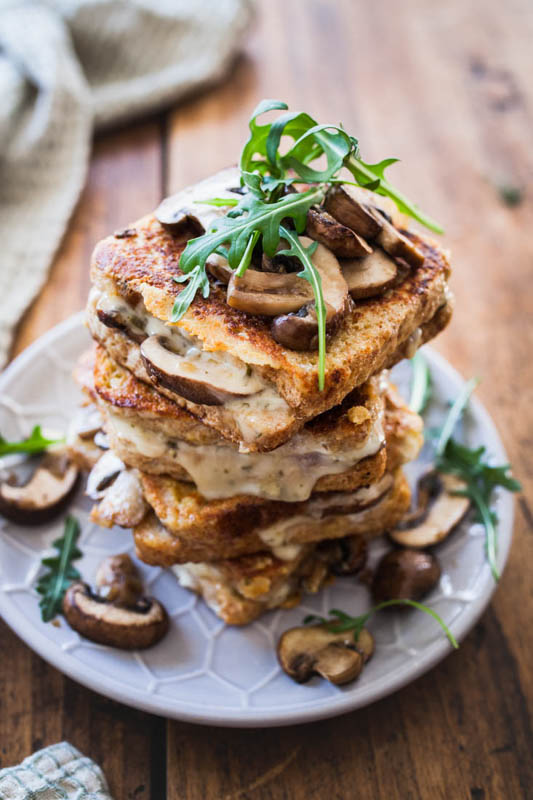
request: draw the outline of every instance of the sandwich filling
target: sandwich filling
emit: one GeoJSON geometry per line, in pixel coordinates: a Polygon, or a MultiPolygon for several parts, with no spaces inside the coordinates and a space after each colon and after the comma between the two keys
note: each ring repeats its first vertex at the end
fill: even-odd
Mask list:
{"type": "Polygon", "coordinates": [[[211,352],[204,349],[200,340],[175,325],[165,323],[148,312],[141,298],[134,306],[119,294],[93,287],[89,299],[89,308],[96,318],[91,321],[98,330],[99,325],[119,331],[139,347],[144,368],[150,381],[169,396],[169,390],[177,401],[182,398],[198,405],[222,406],[234,420],[245,442],[255,441],[259,431],[281,417],[290,416],[289,406],[272,385],[261,376],[258,371],[238,358],[222,351],[211,352]]]}
{"type": "Polygon", "coordinates": [[[316,483],[322,476],[344,473],[365,458],[376,454],[384,446],[383,410],[382,406],[365,441],[356,446],[341,450],[329,443],[326,437],[323,441],[300,433],[287,443],[272,451],[264,453],[239,453],[236,449],[222,445],[193,445],[178,439],[170,439],[163,433],[146,427],[138,420],[133,421],[106,409],[106,429],[120,453],[127,457],[127,451],[134,451],[153,459],[164,458],[182,466],[202,496],[210,500],[238,495],[249,495],[288,502],[298,502],[308,499],[316,483]]]}

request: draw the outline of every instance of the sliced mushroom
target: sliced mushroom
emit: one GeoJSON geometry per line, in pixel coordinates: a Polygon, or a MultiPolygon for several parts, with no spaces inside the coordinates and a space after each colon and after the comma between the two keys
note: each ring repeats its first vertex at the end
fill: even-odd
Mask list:
{"type": "Polygon", "coordinates": [[[101,526],[110,528],[116,525],[127,528],[131,528],[140,523],[148,510],[148,505],[146,501],[138,475],[134,470],[124,469],[119,473],[108,487],[99,494],[100,502],[92,508],[90,517],[92,521],[101,526]]]}
{"type": "Polygon", "coordinates": [[[396,228],[380,213],[377,208],[372,212],[380,216],[381,230],[376,238],[376,242],[391,256],[402,259],[414,268],[420,267],[424,263],[425,257],[423,253],[408,237],[403,234],[396,228]]]}
{"type": "Polygon", "coordinates": [[[295,351],[303,351],[316,350],[318,347],[318,327],[316,313],[313,303],[304,306],[297,312],[292,314],[282,315],[274,319],[271,326],[271,332],[274,339],[281,345],[295,351]]]}
{"type": "Polygon", "coordinates": [[[121,472],[125,469],[125,465],[111,450],[102,455],[99,459],[90,472],[87,480],[86,493],[90,498],[96,500],[102,498],[109,487],[116,479],[121,472]]]}
{"type": "Polygon", "coordinates": [[[382,229],[382,223],[367,206],[365,195],[359,188],[348,184],[332,186],[328,191],[325,201],[325,209],[338,221],[366,239],[374,239],[382,229]]]}
{"type": "Polygon", "coordinates": [[[438,561],[433,554],[420,551],[405,549],[391,550],[380,560],[374,575],[371,588],[373,597],[376,603],[397,599],[420,600],[433,589],[440,579],[441,569],[438,561]]]}
{"type": "Polygon", "coordinates": [[[344,538],[322,542],[319,546],[319,550],[324,554],[331,572],[336,575],[342,576],[353,575],[361,571],[365,565],[367,556],[367,544],[364,538],[360,536],[348,536],[344,538]]]}
{"type": "Polygon", "coordinates": [[[84,637],[101,644],[128,650],[148,648],[160,641],[167,632],[169,624],[168,616],[163,606],[154,598],[140,598],[132,608],[126,608],[115,605],[94,594],[86,583],[76,582],[69,587],[63,601],[63,613],[70,626],[84,637]]]}
{"type": "Polygon", "coordinates": [[[206,269],[211,275],[222,283],[227,285],[233,275],[233,271],[229,266],[227,259],[221,255],[214,253],[206,259],[206,269]]]}
{"type": "Polygon", "coordinates": [[[372,253],[372,249],[365,241],[352,230],[336,220],[333,216],[323,209],[311,208],[307,215],[306,231],[309,237],[328,247],[336,256],[347,258],[358,258],[366,256],[372,253]]]}
{"type": "Polygon", "coordinates": [[[328,192],[325,203],[325,207],[335,219],[352,229],[356,233],[370,240],[374,240],[390,255],[403,259],[413,267],[419,267],[424,261],[424,253],[393,225],[388,214],[372,202],[372,197],[363,188],[346,184],[333,186],[328,192]]]}
{"type": "Polygon", "coordinates": [[[128,608],[134,607],[142,594],[143,586],[137,568],[128,554],[124,553],[108,557],[101,562],[96,575],[95,582],[100,597],[117,606],[128,608]]]}
{"type": "MultiPolygon", "coordinates": [[[[311,258],[313,264],[320,275],[324,299],[326,306],[326,322],[330,335],[340,323],[348,307],[349,296],[347,283],[342,274],[338,260],[325,246],[319,243],[311,258]]],[[[308,304],[293,315],[289,314],[280,316],[274,320],[271,329],[273,338],[280,344],[294,350],[306,350],[315,349],[318,345],[318,324],[314,308],[308,304]]],[[[307,248],[313,241],[307,237],[300,237],[300,240],[307,248]]]]}
{"type": "Polygon", "coordinates": [[[313,291],[309,282],[293,273],[281,273],[265,272],[248,269],[242,277],[232,274],[228,284],[227,301],[230,306],[249,313],[268,316],[276,316],[296,311],[313,299],[313,291]]]}
{"type": "Polygon", "coordinates": [[[237,371],[215,360],[208,361],[207,366],[200,362],[175,353],[170,349],[168,340],[158,335],[152,335],[141,344],[141,355],[145,366],[154,383],[162,385],[188,400],[197,404],[210,405],[221,405],[230,400],[255,394],[263,388],[261,381],[247,370],[237,371]]]}
{"type": "Polygon", "coordinates": [[[140,345],[147,335],[141,328],[135,325],[130,316],[120,309],[111,309],[97,308],[96,313],[99,320],[102,324],[109,328],[118,330],[124,334],[130,339],[140,345]]]}
{"type": "Polygon", "coordinates": [[[17,474],[10,473],[4,481],[0,482],[0,514],[19,525],[36,525],[48,522],[63,510],[75,490],[79,475],[78,469],[64,453],[49,452],[39,462],[35,470],[27,482],[17,486],[17,474]]]}
{"type": "Polygon", "coordinates": [[[95,435],[93,440],[95,445],[102,450],[109,450],[110,447],[109,438],[104,431],[100,430],[95,435]]]}
{"type": "Polygon", "coordinates": [[[353,631],[332,634],[324,625],[297,627],[290,629],[283,634],[278,642],[277,653],[280,664],[285,673],[298,683],[304,683],[316,674],[337,685],[348,683],[358,677],[366,663],[373,653],[374,647],[373,636],[364,628],[355,642],[353,631]]]}
{"type": "Polygon", "coordinates": [[[156,210],[155,215],[157,219],[165,229],[175,237],[184,238],[193,238],[201,235],[210,229],[213,223],[217,218],[226,214],[228,210],[228,206],[220,207],[201,202],[213,198],[220,198],[235,199],[235,193],[240,194],[240,190],[228,188],[239,184],[240,174],[237,168],[231,168],[222,171],[199,183],[163,200],[156,210]]]}
{"type": "Polygon", "coordinates": [[[406,515],[389,535],[394,542],[405,547],[421,548],[434,545],[446,538],[461,521],[467,513],[470,503],[468,498],[453,493],[464,489],[466,484],[454,475],[440,474],[433,470],[425,473],[418,482],[417,491],[417,507],[406,515]]]}
{"type": "Polygon", "coordinates": [[[341,262],[342,272],[347,283],[350,294],[354,299],[370,298],[383,293],[395,282],[398,272],[395,262],[381,251],[377,250],[365,258],[341,262]]]}

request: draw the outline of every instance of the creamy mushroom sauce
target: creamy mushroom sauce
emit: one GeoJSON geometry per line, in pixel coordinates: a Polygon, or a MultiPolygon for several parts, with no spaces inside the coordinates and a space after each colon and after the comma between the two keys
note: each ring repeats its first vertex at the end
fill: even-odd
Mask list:
{"type": "Polygon", "coordinates": [[[165,323],[147,312],[142,302],[133,308],[121,295],[102,292],[94,286],[90,295],[90,303],[96,311],[119,312],[132,332],[146,336],[157,335],[163,336],[169,343],[169,349],[190,365],[191,378],[209,383],[209,373],[216,370],[217,379],[212,382],[220,385],[220,375],[222,371],[228,376],[225,384],[229,387],[238,385],[240,390],[249,393],[242,398],[235,398],[224,403],[224,407],[231,414],[238,426],[245,441],[250,442],[256,439],[258,430],[265,430],[267,426],[265,416],[270,415],[274,418],[287,415],[291,409],[272,385],[268,384],[254,368],[228,353],[203,350],[201,341],[196,337],[191,336],[175,325],[165,323]]]}
{"type": "Polygon", "coordinates": [[[287,443],[272,451],[263,453],[240,453],[234,448],[215,445],[194,446],[177,439],[170,440],[165,435],[128,420],[111,411],[107,412],[107,421],[110,431],[129,449],[133,449],[146,457],[171,459],[184,468],[191,477],[202,495],[209,500],[243,494],[288,502],[307,501],[319,477],[346,472],[363,459],[377,453],[384,444],[383,420],[380,413],[366,440],[360,446],[343,450],[336,450],[306,434],[297,434],[287,443]]]}

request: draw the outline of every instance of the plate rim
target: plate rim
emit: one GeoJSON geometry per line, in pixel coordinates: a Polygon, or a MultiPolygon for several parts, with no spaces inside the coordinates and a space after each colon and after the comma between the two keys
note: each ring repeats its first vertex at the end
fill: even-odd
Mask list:
{"type": "MultiPolygon", "coordinates": [[[[191,709],[180,700],[154,695],[130,685],[126,687],[109,675],[103,675],[70,655],[29,623],[0,587],[0,615],[17,636],[47,662],[73,680],[104,696],[155,715],[193,723],[223,727],[258,728],[303,724],[348,713],[395,693],[427,672],[452,652],[453,648],[444,636],[431,644],[414,665],[411,660],[406,667],[400,668],[392,679],[387,675],[365,687],[364,697],[354,693],[353,697],[341,691],[337,696],[324,698],[305,708],[299,707],[296,712],[290,710],[270,712],[264,707],[191,709]]],[[[80,311],[64,320],[39,337],[12,361],[0,376],[0,394],[4,389],[4,385],[14,378],[43,346],[70,331],[84,325],[85,313],[80,311]]],[[[472,630],[489,604],[498,586],[493,580],[487,563],[480,579],[480,592],[450,626],[459,643],[472,630]]],[[[514,496],[505,491],[500,497],[500,547],[498,557],[500,572],[504,570],[513,538],[514,496]]],[[[490,433],[492,451],[507,464],[508,459],[500,434],[492,418],[479,399],[473,396],[470,404],[474,416],[482,427],[490,433]]],[[[464,382],[464,378],[441,354],[426,345],[424,351],[430,364],[453,380],[464,382]]]]}

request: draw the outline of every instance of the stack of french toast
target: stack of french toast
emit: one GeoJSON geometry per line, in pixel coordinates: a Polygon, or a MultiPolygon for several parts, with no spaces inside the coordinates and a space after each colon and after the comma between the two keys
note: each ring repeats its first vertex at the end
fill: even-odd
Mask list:
{"type": "Polygon", "coordinates": [[[305,593],[317,592],[326,582],[359,569],[366,541],[395,527],[410,506],[410,490],[401,466],[417,457],[423,438],[421,417],[409,409],[389,380],[388,370],[444,328],[451,315],[448,258],[431,241],[411,231],[383,205],[383,198],[363,189],[334,188],[325,205],[309,212],[303,242],[317,241],[312,258],[322,278],[326,308],[339,307],[328,324],[326,362],[322,366],[311,336],[317,321],[304,310],[310,298],[303,292],[300,308],[295,297],[301,289],[289,254],[268,257],[257,248],[247,276],[232,276],[223,253],[208,258],[209,293],[198,291],[184,314],[176,322],[175,303],[187,289],[181,280],[180,257],[188,241],[209,230],[210,220],[227,211],[222,199],[239,195],[239,172],[230,169],[165,201],[162,212],[151,214],[101,242],[93,254],[87,322],[96,347],[80,363],[75,373],[89,401],[73,424],[69,441],[74,457],[90,470],[87,492],[95,501],[91,516],[99,525],[131,527],[138,557],[148,564],[172,568],[181,585],[201,595],[214,612],[229,624],[246,624],[271,608],[295,606],[305,593]],[[377,223],[377,233],[357,237],[359,251],[351,258],[341,253],[353,252],[357,216],[365,213],[377,223]],[[201,203],[212,196],[219,204],[201,203]]]}

